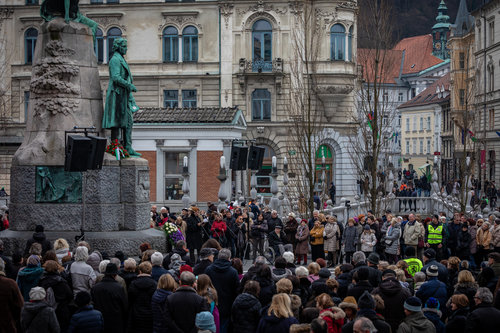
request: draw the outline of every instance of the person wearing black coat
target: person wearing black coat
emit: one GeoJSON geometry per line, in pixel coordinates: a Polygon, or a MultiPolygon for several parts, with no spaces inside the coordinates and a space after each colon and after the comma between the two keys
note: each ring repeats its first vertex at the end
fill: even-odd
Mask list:
{"type": "Polygon", "coordinates": [[[48,251],[52,249],[52,243],[50,242],[46,239],[46,235],[44,233],[44,227],[41,225],[37,225],[35,228],[35,234],[34,232],[32,238],[27,241],[24,253],[24,256],[27,256],[31,247],[33,243],[39,243],[42,247],[42,257],[48,251]]]}
{"type": "Polygon", "coordinates": [[[151,277],[152,265],[148,262],[144,262],[139,265],[139,274],[137,278],[131,282],[128,291],[129,312],[128,325],[128,332],[151,332],[153,328],[153,319],[151,303],[152,296],[157,288],[157,283],[151,277]]]}
{"type": "MultiPolygon", "coordinates": [[[[172,295],[172,291],[167,290],[159,288],[155,291],[152,297],[153,324],[153,333],[168,333],[168,323],[164,315],[164,310],[168,296],[172,295]]],[[[160,286],[163,281],[163,278],[160,278],[158,285],[160,286]]]]}
{"type": "Polygon", "coordinates": [[[196,250],[198,257],[202,244],[202,222],[191,208],[189,211],[189,216],[186,221],[187,224],[186,233],[187,248],[189,249],[190,261],[192,263],[196,262],[195,257],[194,251],[196,250]]]}
{"type": "Polygon", "coordinates": [[[391,270],[387,270],[383,272],[382,280],[383,279],[378,288],[374,289],[372,294],[379,294],[384,301],[385,306],[381,314],[390,326],[393,332],[396,332],[400,323],[404,320],[405,314],[403,308],[405,300],[411,296],[411,295],[408,289],[402,287],[400,283],[396,278],[395,272],[391,270]]]}
{"type": "Polygon", "coordinates": [[[259,283],[260,289],[259,298],[260,302],[263,307],[267,305],[271,302],[273,296],[276,292],[275,284],[272,278],[272,273],[270,267],[265,264],[259,271],[253,279],[254,280],[259,283]]]}
{"type": "Polygon", "coordinates": [[[95,309],[103,313],[105,332],[119,332],[121,333],[126,331],[127,313],[127,309],[128,305],[127,296],[123,287],[114,279],[118,273],[117,265],[109,262],[106,267],[105,275],[100,282],[93,286],[91,290],[91,295],[95,309]]]}
{"type": "Polygon", "coordinates": [[[61,331],[65,332],[69,325],[71,314],[68,306],[73,299],[73,293],[66,280],[59,274],[58,269],[60,267],[56,261],[48,260],[45,264],[45,272],[39,282],[39,286],[43,288],[47,291],[49,287],[51,288],[53,293],[55,302],[57,303],[57,307],[55,310],[56,315],[61,331]]]}
{"type": "Polygon", "coordinates": [[[447,322],[445,326],[445,332],[450,333],[464,333],[467,320],[467,317],[469,313],[469,307],[465,307],[457,308],[455,306],[455,309],[448,318],[447,322]]]}
{"type": "Polygon", "coordinates": [[[214,257],[214,249],[207,248],[203,248],[200,252],[200,259],[199,263],[196,264],[193,269],[193,275],[198,276],[205,273],[206,269],[213,263],[214,257]]]}
{"type": "Polygon", "coordinates": [[[381,281],[381,278],[382,272],[379,270],[373,267],[369,266],[363,261],[356,263],[355,267],[351,272],[352,276],[356,272],[363,267],[368,269],[368,280],[373,288],[379,287],[378,286],[381,281]]]}
{"type": "Polygon", "coordinates": [[[435,259],[436,254],[435,250],[431,248],[424,251],[424,265],[420,271],[426,273],[427,269],[428,268],[432,265],[436,265],[438,268],[438,279],[445,284],[448,283],[448,271],[446,267],[435,259]]]}
{"type": "Polygon", "coordinates": [[[254,333],[256,330],[260,320],[261,304],[258,298],[257,298],[259,290],[258,284],[254,281],[249,281],[245,287],[243,293],[237,296],[232,306],[231,316],[234,332],[245,333],[254,333]]]}
{"type": "Polygon", "coordinates": [[[356,283],[349,287],[347,291],[347,296],[353,296],[357,302],[361,295],[366,291],[369,293],[374,289],[368,280],[369,273],[368,268],[363,267],[354,273],[353,278],[356,282],[356,283]]]}
{"type": "Polygon", "coordinates": [[[340,275],[336,277],[337,282],[339,283],[338,294],[341,299],[345,298],[347,295],[348,288],[352,281],[352,275],[350,271],[343,271],[340,275]]]}
{"type": "Polygon", "coordinates": [[[180,278],[181,286],[172,294],[168,296],[164,307],[165,315],[165,320],[168,325],[168,332],[179,333],[196,333],[198,330],[195,325],[196,314],[200,312],[209,310],[208,304],[204,298],[198,295],[193,287],[196,280],[194,275],[190,272],[186,271],[181,274],[180,278]]]}
{"type": "MultiPolygon", "coordinates": [[[[378,315],[375,311],[376,304],[374,298],[366,291],[358,298],[358,307],[359,309],[356,314],[356,318],[364,317],[370,319],[376,328],[378,333],[391,333],[391,326],[386,322],[382,316],[378,315]]],[[[342,328],[342,333],[353,333],[353,329],[355,320],[353,320],[346,324],[342,328]]]]}
{"type": "Polygon", "coordinates": [[[88,333],[103,332],[104,328],[104,322],[103,317],[100,311],[94,309],[92,305],[90,305],[91,297],[89,293],[85,291],[82,291],[77,294],[75,298],[75,302],[78,307],[78,309],[72,317],[70,323],[70,325],[68,329],[68,333],[88,333]]]}
{"type": "Polygon", "coordinates": [[[478,289],[474,299],[476,304],[476,309],[468,315],[465,328],[465,332],[498,332],[500,325],[500,310],[493,307],[493,295],[489,289],[483,287],[478,289]]]}
{"type": "Polygon", "coordinates": [[[232,305],[237,295],[240,284],[238,273],[235,268],[233,268],[230,260],[232,255],[228,249],[223,249],[219,251],[218,257],[213,264],[208,267],[205,272],[210,278],[218,294],[218,306],[220,317],[220,323],[221,331],[225,332],[230,321],[232,305]]]}
{"type": "Polygon", "coordinates": [[[458,233],[457,240],[457,256],[462,260],[469,260],[470,256],[470,244],[472,241],[471,234],[469,233],[467,224],[463,224],[461,229],[458,233]]]}

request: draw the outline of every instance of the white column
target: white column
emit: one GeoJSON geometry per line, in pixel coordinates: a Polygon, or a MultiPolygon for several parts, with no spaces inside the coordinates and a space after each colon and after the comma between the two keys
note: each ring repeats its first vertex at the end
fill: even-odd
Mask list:
{"type": "Polygon", "coordinates": [[[178,62],[182,62],[183,58],[182,59],[183,42],[182,35],[179,35],[179,39],[178,46],[179,46],[178,51],[178,62]]]}
{"type": "Polygon", "coordinates": [[[232,90],[233,60],[234,56],[233,51],[233,23],[232,21],[233,15],[229,13],[229,16],[220,15],[220,24],[221,32],[220,36],[221,40],[220,54],[221,64],[220,80],[221,88],[221,107],[229,107],[233,105],[232,100],[232,90]]]}

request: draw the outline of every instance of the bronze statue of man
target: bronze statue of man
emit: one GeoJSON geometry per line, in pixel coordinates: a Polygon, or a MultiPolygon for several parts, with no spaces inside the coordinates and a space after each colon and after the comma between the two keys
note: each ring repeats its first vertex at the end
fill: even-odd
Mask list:
{"type": "Polygon", "coordinates": [[[123,146],[131,156],[142,156],[132,149],[132,139],[131,139],[133,123],[133,113],[139,110],[132,93],[138,91],[133,83],[133,79],[128,65],[123,56],[127,53],[127,40],[123,38],[115,39],[112,47],[113,55],[109,62],[109,81],[102,124],[102,128],[111,129],[111,140],[118,139],[120,130],[122,131],[123,146]]]}

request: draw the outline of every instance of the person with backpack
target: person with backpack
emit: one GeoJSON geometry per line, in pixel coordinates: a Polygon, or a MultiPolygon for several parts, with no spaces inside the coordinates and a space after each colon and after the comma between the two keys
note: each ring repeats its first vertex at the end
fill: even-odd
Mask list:
{"type": "Polygon", "coordinates": [[[71,316],[70,304],[73,300],[73,293],[68,283],[61,275],[59,271],[61,266],[55,260],[49,260],[44,263],[45,272],[39,283],[40,287],[44,288],[46,295],[46,303],[50,305],[54,309],[61,331],[65,332],[68,328],[71,316]]]}

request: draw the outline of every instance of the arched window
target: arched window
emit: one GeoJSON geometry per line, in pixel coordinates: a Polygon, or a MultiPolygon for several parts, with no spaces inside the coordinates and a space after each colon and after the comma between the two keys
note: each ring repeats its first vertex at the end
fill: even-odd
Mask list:
{"type": "Polygon", "coordinates": [[[255,89],[252,93],[252,120],[262,121],[263,120],[271,120],[271,96],[270,92],[266,89],[255,89]]]}
{"type": "Polygon", "coordinates": [[[343,25],[339,24],[335,24],[331,29],[331,60],[345,60],[345,29],[343,25]]]}
{"type": "Polygon", "coordinates": [[[268,21],[264,20],[258,20],[253,24],[252,31],[252,61],[253,59],[252,69],[253,71],[262,72],[268,72],[272,71],[272,26],[268,21]]]}
{"type": "Polygon", "coordinates": [[[104,42],[103,33],[101,29],[97,28],[95,36],[94,49],[98,63],[103,63],[104,59],[104,42]]]}
{"type": "Polygon", "coordinates": [[[33,28],[30,28],[26,30],[25,35],[25,64],[32,64],[38,33],[37,29],[33,28]]]}
{"type": "Polygon", "coordinates": [[[353,59],[353,55],[352,57],[353,51],[353,42],[352,44],[353,36],[353,27],[352,25],[349,29],[348,38],[348,61],[352,61],[353,59]]]}
{"type": "Polygon", "coordinates": [[[107,37],[107,45],[108,63],[111,58],[113,54],[112,48],[114,41],[122,36],[122,32],[119,28],[113,27],[108,30],[107,37]]]}
{"type": "Polygon", "coordinates": [[[270,174],[272,170],[272,156],[276,156],[275,151],[270,147],[266,145],[258,145],[265,149],[263,161],[262,166],[256,175],[257,184],[256,189],[259,195],[266,196],[270,196],[272,195],[270,190],[271,186],[272,178],[270,174]]]}
{"type": "Polygon", "coordinates": [[[189,26],[185,28],[182,33],[183,35],[183,62],[196,62],[198,59],[198,30],[193,26],[189,26]]]}
{"type": "Polygon", "coordinates": [[[163,62],[178,62],[178,32],[176,28],[172,26],[168,26],[163,31],[163,62]]]}

